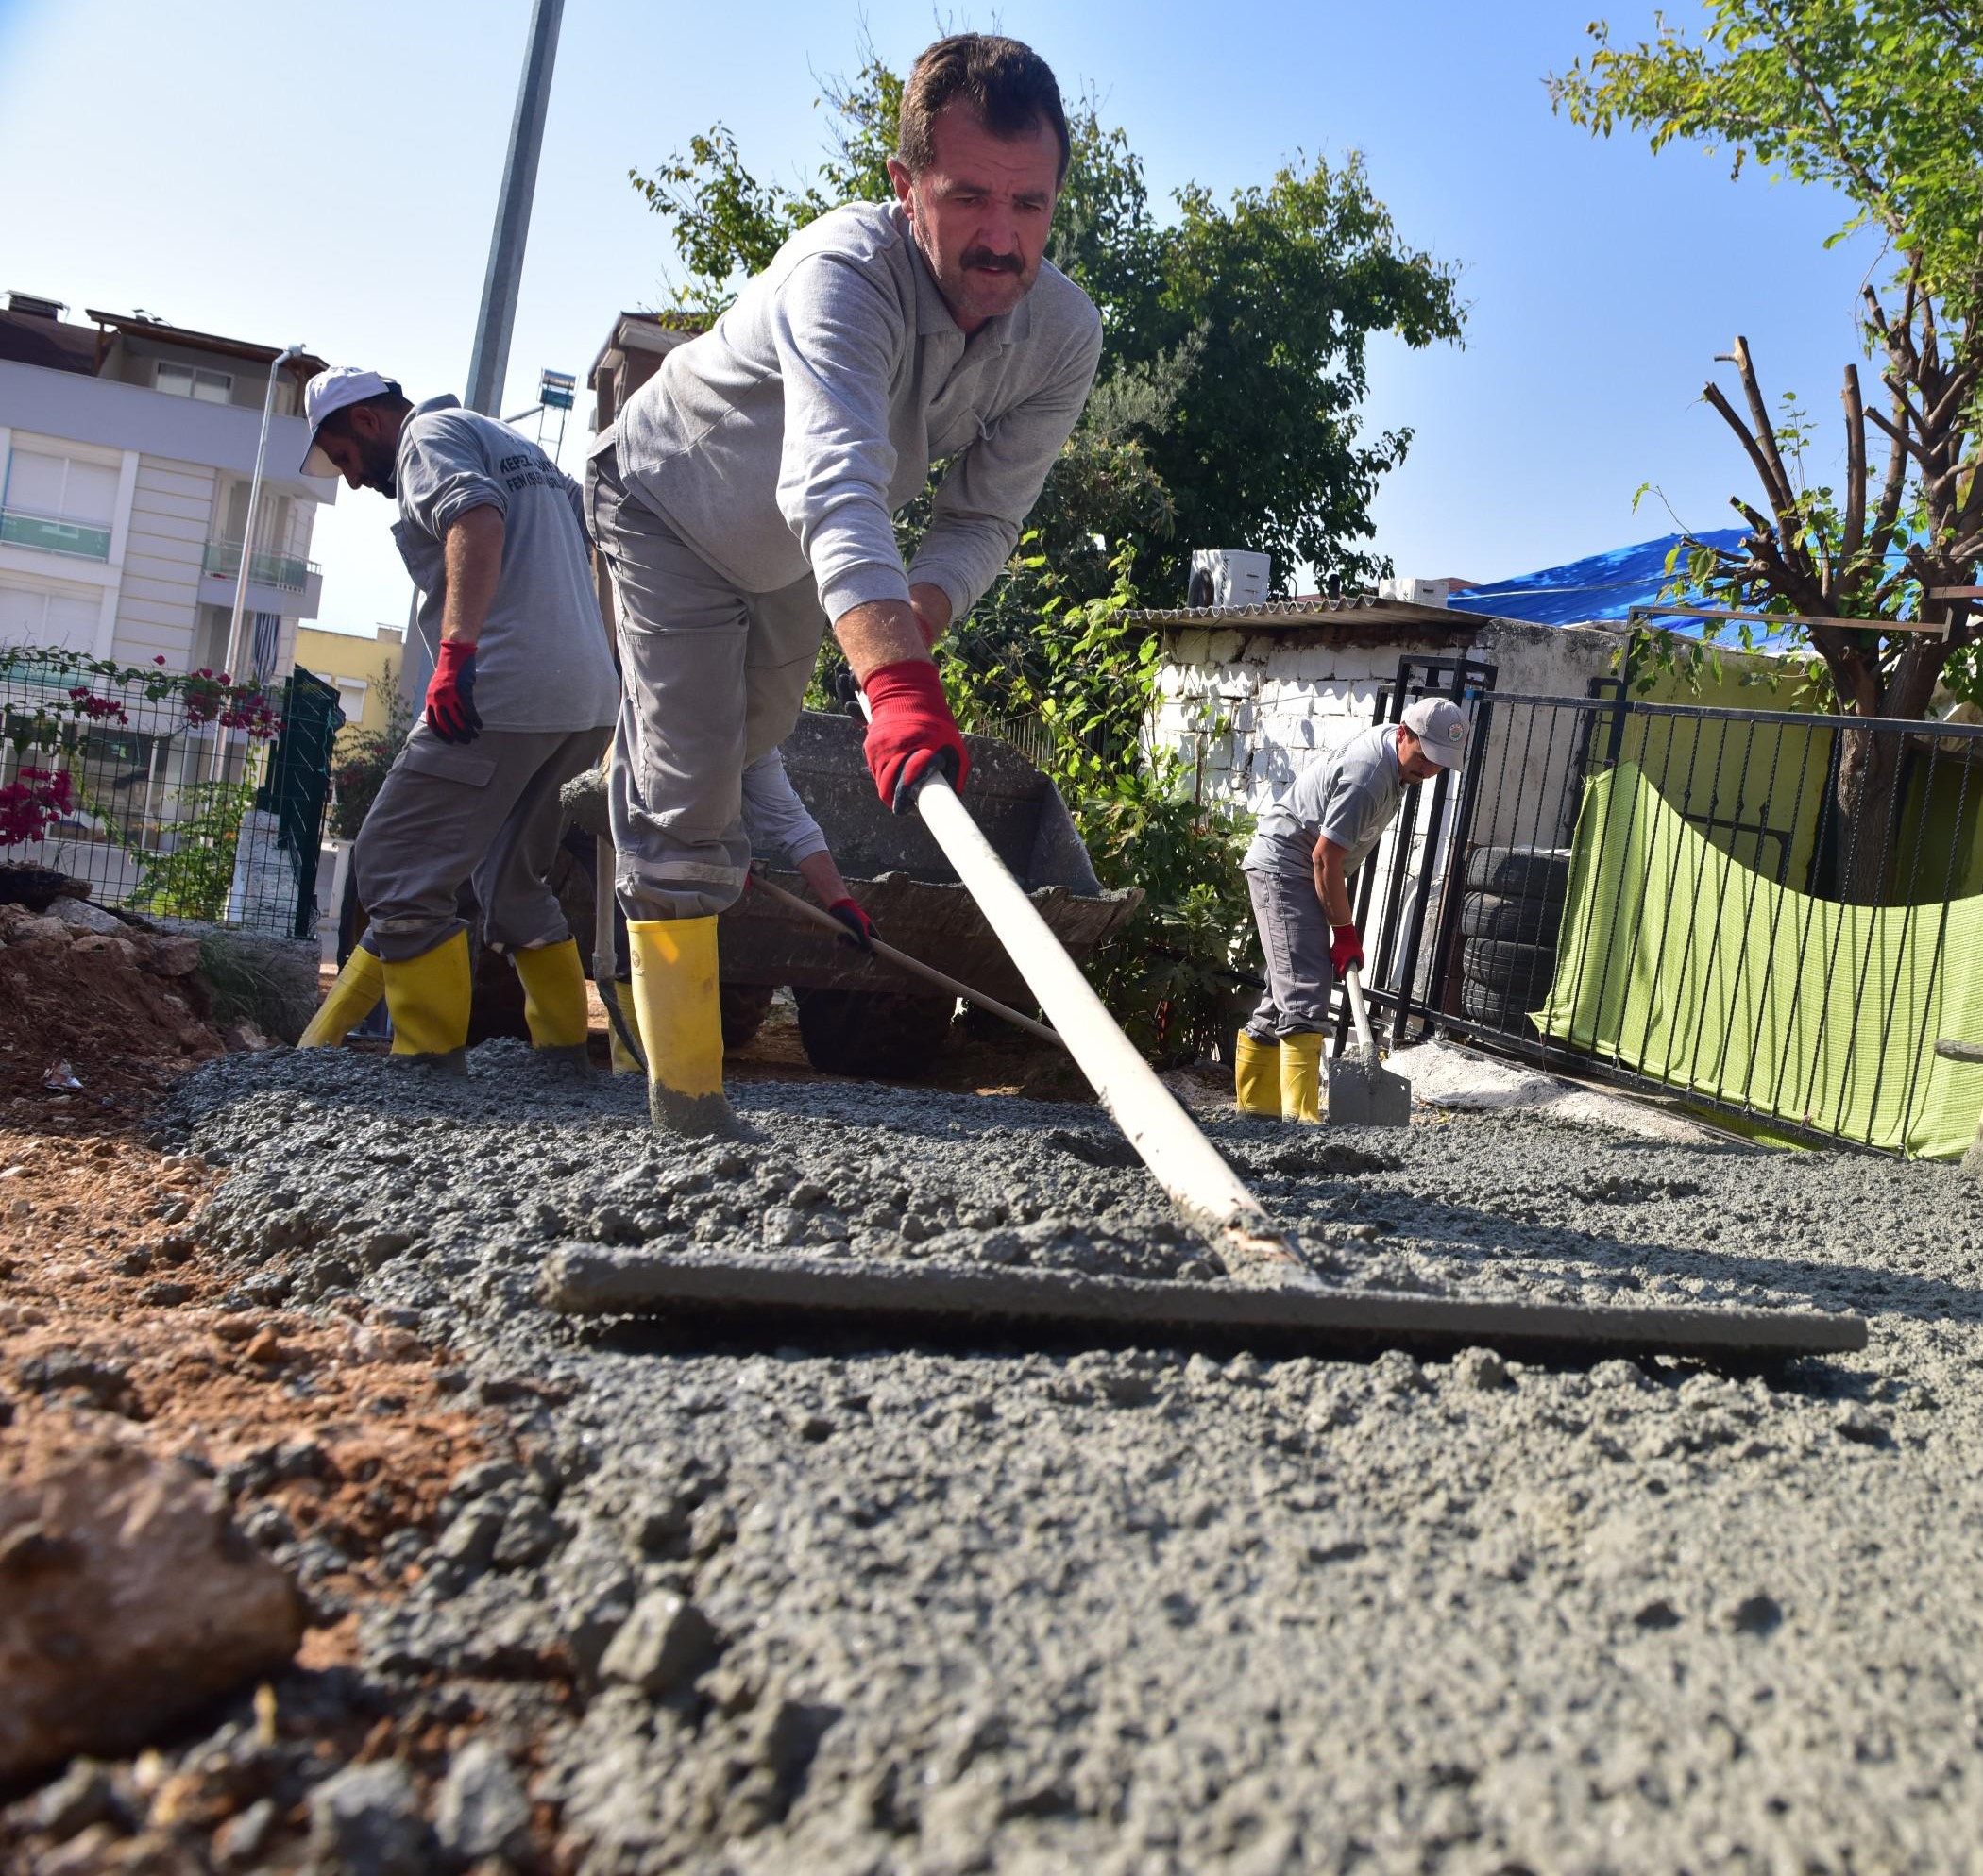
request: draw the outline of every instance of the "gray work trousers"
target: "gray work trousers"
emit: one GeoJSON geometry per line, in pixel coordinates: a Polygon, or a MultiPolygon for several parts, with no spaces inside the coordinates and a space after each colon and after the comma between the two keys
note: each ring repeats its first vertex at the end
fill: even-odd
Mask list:
{"type": "Polygon", "coordinates": [[[370,918],[364,942],[385,961],[402,962],[422,955],[466,927],[456,901],[461,884],[471,881],[488,940],[513,950],[558,943],[571,935],[549,879],[563,830],[559,793],[562,785],[596,762],[606,739],[604,726],[581,732],[484,730],[468,744],[449,744],[434,736],[424,721],[416,724],[382,785],[355,842],[354,864],[359,896],[370,918]]]}
{"type": "Polygon", "coordinates": [[[718,915],[743,891],[752,850],[742,820],[742,773],[747,764],[785,741],[797,721],[827,624],[812,577],[769,594],[742,592],[691,549],[619,473],[616,448],[608,443],[587,464],[586,500],[592,536],[613,577],[623,694],[615,735],[609,803],[619,902],[630,920],[666,920],[718,915]]]}
{"type": "Polygon", "coordinates": [[[1312,879],[1290,877],[1248,869],[1246,877],[1262,942],[1268,986],[1245,1029],[1259,1040],[1272,1041],[1290,1035],[1323,1032],[1329,1025],[1329,1006],[1333,979],[1330,952],[1330,927],[1312,879]]]}

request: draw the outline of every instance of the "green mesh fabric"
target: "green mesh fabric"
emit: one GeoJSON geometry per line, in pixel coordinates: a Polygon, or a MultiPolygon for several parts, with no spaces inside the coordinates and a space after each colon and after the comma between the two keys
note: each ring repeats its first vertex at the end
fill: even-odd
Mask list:
{"type": "Polygon", "coordinates": [[[1874,1146],[1927,1158],[1959,1158],[1975,1135],[1983,1099],[1983,1068],[1936,1057],[1937,1038],[1983,1039],[1983,898],[1881,908],[1826,902],[1782,887],[1724,853],[1662,799],[1636,764],[1624,763],[1585,786],[1551,996],[1533,1020],[1548,1037],[1692,1091],[1874,1146]]]}

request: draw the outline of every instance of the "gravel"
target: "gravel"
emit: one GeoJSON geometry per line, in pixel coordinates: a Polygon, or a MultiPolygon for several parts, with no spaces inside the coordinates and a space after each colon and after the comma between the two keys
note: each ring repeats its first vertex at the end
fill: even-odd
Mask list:
{"type": "MultiPolygon", "coordinates": [[[[231,1056],[205,1066],[176,1097],[174,1139],[234,1171],[199,1223],[203,1255],[319,1310],[364,1310],[366,1335],[438,1337],[521,1431],[526,1464],[485,1463],[458,1479],[415,1591],[365,1614],[359,1647],[373,1677],[464,1677],[516,1702],[561,1674],[576,1691],[534,1710],[528,1797],[555,1808],[571,1868],[605,1871],[1186,1871],[1953,1868],[1973,1856],[1980,1804],[1966,1661],[1983,1637],[1983,1582],[1965,1565],[1983,1518],[1977,1401],[1979,1190],[1953,1167],[1651,1141],[1523,1115],[1462,1117],[1380,1135],[1213,1118],[1209,1128],[1269,1206],[1349,1282],[1448,1294],[1849,1308],[1873,1321],[1865,1353],[1745,1373],[1661,1359],[1543,1366],[1477,1348],[1434,1363],[1394,1349],[1367,1362],[1159,1348],[907,1346],[824,1333],[775,1345],[552,1317],[534,1299],[544,1256],[571,1244],[644,1242],[1224,1279],[1093,1110],[832,1083],[744,1084],[731,1090],[750,1139],[666,1148],[650,1141],[638,1084],[552,1082],[514,1044],[487,1044],[452,1084],[341,1051],[231,1056]]],[[[381,1787],[315,1813],[324,1836],[361,1816],[412,1841],[403,1794],[381,1787]]]]}

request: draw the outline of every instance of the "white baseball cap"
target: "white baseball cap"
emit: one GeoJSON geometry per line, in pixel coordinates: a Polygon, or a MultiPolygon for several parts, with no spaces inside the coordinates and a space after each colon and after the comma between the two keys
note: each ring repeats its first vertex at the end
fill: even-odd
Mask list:
{"type": "Polygon", "coordinates": [[[1466,718],[1454,703],[1443,698],[1420,698],[1404,710],[1402,725],[1419,739],[1425,758],[1439,766],[1455,769],[1461,763],[1467,729],[1466,718]]]}
{"type": "Polygon", "coordinates": [[[316,440],[320,425],[335,412],[384,394],[400,395],[399,384],[374,371],[348,365],[332,365],[314,375],[304,388],[304,416],[312,439],[299,471],[305,475],[334,478],[340,473],[316,440]]]}

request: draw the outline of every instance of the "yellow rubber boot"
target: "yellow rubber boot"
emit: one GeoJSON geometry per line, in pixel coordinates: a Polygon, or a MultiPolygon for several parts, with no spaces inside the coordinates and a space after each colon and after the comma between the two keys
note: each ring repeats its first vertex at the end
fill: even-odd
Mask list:
{"type": "Polygon", "coordinates": [[[1234,1070],[1236,1101],[1239,1112],[1279,1119],[1281,1115],[1280,1069],[1280,1048],[1278,1041],[1263,1040],[1244,1030],[1238,1034],[1234,1070]]]}
{"type": "Polygon", "coordinates": [[[383,962],[384,993],[394,1028],[393,1056],[420,1057],[463,1072],[472,990],[466,934],[459,930],[439,945],[410,960],[383,962]]]}
{"type": "Polygon", "coordinates": [[[350,1031],[367,1017],[384,993],[383,967],[378,955],[362,946],[355,948],[343,967],[325,1000],[298,1040],[298,1048],[341,1047],[350,1031]]]}
{"type": "Polygon", "coordinates": [[[577,1063],[585,1061],[589,1022],[585,980],[575,939],[569,938],[554,944],[515,951],[511,957],[524,990],[526,1022],[534,1050],[555,1053],[577,1063]]]}
{"type": "MultiPolygon", "coordinates": [[[[637,1039],[639,1032],[637,1016],[634,1003],[631,984],[625,981],[612,981],[603,987],[605,993],[611,997],[630,1035],[637,1039]]],[[[644,1073],[644,1067],[622,1039],[619,1027],[609,1023],[611,1072],[615,1074],[644,1073]]]]}
{"type": "Polygon", "coordinates": [[[1282,1037],[1280,1044],[1280,1113],[1282,1120],[1318,1124],[1323,1118],[1321,1104],[1321,1062],[1324,1036],[1314,1032],[1282,1037]]]}
{"type": "Polygon", "coordinates": [[[650,1112],[656,1132],[706,1136],[737,1132],[737,1122],[722,1092],[722,1044],[718,989],[717,919],[708,916],[683,920],[628,921],[633,999],[642,1048],[647,1059],[650,1112]]]}

